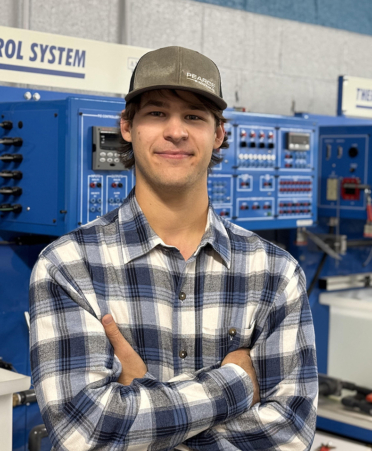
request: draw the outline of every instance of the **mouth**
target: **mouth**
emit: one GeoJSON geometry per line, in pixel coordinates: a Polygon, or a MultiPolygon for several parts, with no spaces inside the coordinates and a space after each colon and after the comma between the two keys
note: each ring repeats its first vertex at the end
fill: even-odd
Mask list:
{"type": "Polygon", "coordinates": [[[184,159],[193,156],[193,153],[189,151],[174,150],[170,150],[168,151],[158,151],[154,152],[154,154],[162,158],[175,159],[184,159]]]}

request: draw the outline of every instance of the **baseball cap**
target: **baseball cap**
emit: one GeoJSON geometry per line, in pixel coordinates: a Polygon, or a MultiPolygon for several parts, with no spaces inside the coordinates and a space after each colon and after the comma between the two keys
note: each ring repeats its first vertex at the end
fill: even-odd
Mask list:
{"type": "Polygon", "coordinates": [[[147,53],[140,58],[133,72],[128,93],[125,98],[126,102],[147,91],[158,89],[176,89],[190,91],[204,96],[215,103],[221,110],[225,109],[227,105],[222,96],[221,80],[220,73],[215,63],[207,57],[193,50],[176,46],[161,48],[147,53]]]}

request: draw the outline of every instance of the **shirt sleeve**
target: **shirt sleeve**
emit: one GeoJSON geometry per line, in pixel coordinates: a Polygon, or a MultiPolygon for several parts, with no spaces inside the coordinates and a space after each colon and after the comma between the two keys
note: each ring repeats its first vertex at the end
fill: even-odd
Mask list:
{"type": "Polygon", "coordinates": [[[122,368],[105,334],[97,309],[79,284],[79,273],[73,281],[62,265],[58,266],[42,255],[35,266],[31,278],[30,295],[31,343],[31,364],[33,381],[42,416],[53,445],[58,450],[78,451],[91,450],[170,450],[193,436],[244,413],[250,406],[253,396],[252,384],[245,371],[234,365],[201,370],[196,373],[183,374],[163,384],[148,374],[143,379],[135,379],[129,387],[117,383],[122,368]]]}
{"type": "Polygon", "coordinates": [[[306,292],[305,278],[302,269],[298,266],[286,277],[287,281],[284,291],[279,289],[280,293],[266,317],[260,336],[253,346],[250,354],[257,376],[260,389],[260,402],[236,418],[214,427],[185,442],[189,449],[204,451],[231,450],[270,450],[299,451],[310,450],[315,431],[318,390],[318,381],[315,348],[315,339],[311,312],[306,292]]]}

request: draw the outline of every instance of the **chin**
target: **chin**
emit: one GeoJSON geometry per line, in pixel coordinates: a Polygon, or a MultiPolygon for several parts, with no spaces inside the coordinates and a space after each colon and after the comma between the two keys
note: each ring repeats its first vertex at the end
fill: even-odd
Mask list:
{"type": "Polygon", "coordinates": [[[166,189],[173,193],[178,192],[178,193],[182,192],[196,184],[195,181],[190,180],[186,178],[181,178],[183,179],[177,178],[178,179],[174,178],[173,179],[169,178],[165,179],[166,178],[161,178],[163,179],[157,180],[156,185],[159,189],[166,189]]]}

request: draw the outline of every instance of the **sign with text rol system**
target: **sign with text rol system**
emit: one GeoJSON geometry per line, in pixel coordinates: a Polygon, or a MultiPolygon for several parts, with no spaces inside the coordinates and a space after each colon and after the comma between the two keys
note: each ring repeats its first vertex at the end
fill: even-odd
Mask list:
{"type": "Polygon", "coordinates": [[[64,88],[122,94],[127,93],[132,72],[138,60],[148,49],[71,37],[14,28],[0,26],[0,82],[23,83],[60,88],[64,88]]]}
{"type": "Polygon", "coordinates": [[[372,79],[359,78],[357,77],[343,76],[339,78],[338,109],[338,115],[350,116],[351,117],[372,118],[372,79]]]}

